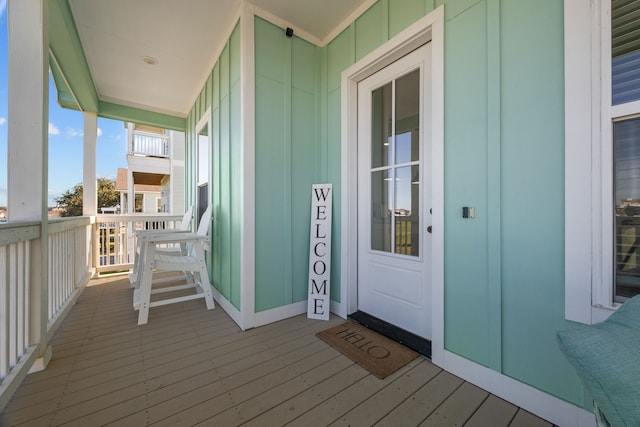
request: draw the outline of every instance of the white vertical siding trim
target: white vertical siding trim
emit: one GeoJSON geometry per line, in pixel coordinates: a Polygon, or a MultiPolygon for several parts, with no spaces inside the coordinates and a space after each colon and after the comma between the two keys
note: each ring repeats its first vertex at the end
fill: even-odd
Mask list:
{"type": "Polygon", "coordinates": [[[591,324],[591,267],[591,240],[592,220],[591,181],[592,177],[591,152],[592,131],[591,126],[592,85],[591,64],[591,13],[590,0],[565,0],[564,6],[565,56],[565,249],[565,317],[569,320],[591,324]]]}
{"type": "Polygon", "coordinates": [[[612,276],[613,262],[611,256],[604,256],[613,252],[612,228],[605,224],[612,224],[612,195],[610,191],[612,177],[604,170],[612,163],[610,107],[604,107],[611,104],[610,91],[604,86],[610,84],[610,70],[609,61],[604,59],[610,57],[610,40],[602,34],[610,33],[609,2],[594,2],[590,0],[564,0],[565,122],[565,319],[587,324],[605,320],[616,307],[613,303],[612,276]]]}
{"type": "Polygon", "coordinates": [[[242,316],[241,329],[247,329],[255,326],[256,319],[255,314],[255,38],[255,30],[254,26],[255,14],[254,6],[247,1],[243,0],[240,19],[241,43],[240,51],[241,95],[242,108],[241,119],[242,166],[242,210],[241,271],[240,276],[241,294],[240,309],[242,316]]]}

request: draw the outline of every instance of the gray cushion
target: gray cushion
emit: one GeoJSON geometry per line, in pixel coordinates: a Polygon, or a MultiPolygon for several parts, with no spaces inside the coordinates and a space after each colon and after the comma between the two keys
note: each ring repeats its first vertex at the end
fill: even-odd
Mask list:
{"type": "Polygon", "coordinates": [[[640,426],[640,295],[627,301],[605,321],[591,326],[578,324],[572,329],[558,332],[557,337],[560,348],[577,371],[584,384],[589,390],[603,415],[611,426],[640,426]]]}

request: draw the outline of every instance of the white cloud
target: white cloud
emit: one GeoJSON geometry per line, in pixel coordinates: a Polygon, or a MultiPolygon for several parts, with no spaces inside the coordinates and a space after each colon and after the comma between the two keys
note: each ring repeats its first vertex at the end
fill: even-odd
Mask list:
{"type": "Polygon", "coordinates": [[[59,129],[53,124],[54,123],[49,122],[48,127],[48,131],[49,135],[59,135],[60,133],[59,129]]]}
{"type": "Polygon", "coordinates": [[[0,0],[0,17],[3,14],[6,9],[6,5],[7,1],[5,0],[0,0]]]}
{"type": "Polygon", "coordinates": [[[83,135],[83,131],[72,128],[68,128],[66,132],[67,136],[70,137],[76,137],[80,136],[81,138],[83,135]]]}
{"type": "Polygon", "coordinates": [[[97,136],[100,137],[103,133],[101,129],[99,128],[97,128],[97,136]]]}
{"type": "Polygon", "coordinates": [[[0,117],[0,125],[4,125],[6,122],[6,118],[2,117],[0,117]]]}

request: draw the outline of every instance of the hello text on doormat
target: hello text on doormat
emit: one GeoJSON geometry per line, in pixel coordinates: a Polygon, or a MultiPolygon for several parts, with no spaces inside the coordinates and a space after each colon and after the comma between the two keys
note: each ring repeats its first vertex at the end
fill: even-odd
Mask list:
{"type": "Polygon", "coordinates": [[[328,329],[315,334],[322,340],[379,378],[384,378],[416,358],[419,354],[404,346],[377,333],[355,322],[345,322],[342,324],[328,329]]]}

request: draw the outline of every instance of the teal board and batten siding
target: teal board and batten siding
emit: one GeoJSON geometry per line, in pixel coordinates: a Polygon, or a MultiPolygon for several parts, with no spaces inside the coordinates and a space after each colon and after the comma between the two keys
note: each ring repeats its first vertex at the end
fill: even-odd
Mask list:
{"type": "MultiPolygon", "coordinates": [[[[440,4],[445,3],[445,195],[445,349],[568,401],[587,406],[579,380],[558,349],[555,340],[555,331],[572,326],[564,318],[564,211],[563,3],[553,0],[534,2],[523,0],[452,0],[448,1],[380,0],[324,48],[322,68],[328,75],[319,77],[327,83],[319,104],[326,108],[319,144],[326,145],[328,180],[334,182],[335,196],[339,195],[340,157],[340,72],[440,4]],[[460,218],[463,205],[476,207],[476,219],[460,218]]],[[[334,198],[334,222],[339,224],[340,200],[334,198]]],[[[332,276],[332,295],[339,293],[339,277],[332,276]]]]}
{"type": "Polygon", "coordinates": [[[569,326],[564,317],[564,113],[563,2],[549,0],[535,3],[524,0],[511,0],[502,3],[501,14],[503,32],[501,37],[503,62],[502,73],[502,223],[503,371],[508,375],[521,379],[525,382],[554,390],[555,394],[575,401],[580,389],[573,370],[566,365],[555,342],[555,331],[569,326]]]}
{"type": "MultiPolygon", "coordinates": [[[[563,43],[562,2],[547,0],[533,2],[522,0],[445,0],[445,166],[445,349],[570,402],[587,406],[578,378],[558,350],[555,341],[556,330],[571,327],[564,319],[563,227],[564,223],[563,43]],[[461,206],[476,207],[476,219],[461,219],[461,206]]],[[[256,163],[256,264],[255,307],[258,312],[304,300],[307,287],[309,192],[312,182],[332,182],[334,189],[331,297],[338,301],[340,293],[341,72],[440,4],[440,0],[380,0],[325,47],[315,47],[298,38],[285,38],[283,30],[257,17],[255,21],[256,163]]],[[[238,79],[239,49],[237,28],[212,72],[212,102],[199,98],[189,119],[190,139],[204,104],[212,106],[214,241],[213,278],[216,288],[239,309],[239,259],[241,172],[239,145],[240,94],[232,92],[238,79]]]]}
{"type": "Polygon", "coordinates": [[[255,312],[262,311],[305,300],[307,296],[307,281],[311,187],[321,176],[317,162],[318,136],[318,102],[319,48],[295,36],[288,38],[282,29],[256,16],[254,23],[255,37],[255,100],[256,110],[255,145],[256,224],[255,247],[255,312]]]}
{"type": "Polygon", "coordinates": [[[208,261],[211,281],[216,289],[240,311],[240,288],[241,258],[240,246],[242,231],[242,172],[241,145],[241,113],[242,109],[241,96],[240,61],[241,50],[240,39],[240,26],[236,25],[230,37],[195,103],[187,119],[188,131],[186,172],[188,193],[186,203],[195,205],[196,199],[195,145],[197,124],[206,113],[210,112],[210,162],[209,197],[213,214],[211,234],[212,246],[208,261]]]}

